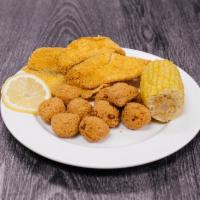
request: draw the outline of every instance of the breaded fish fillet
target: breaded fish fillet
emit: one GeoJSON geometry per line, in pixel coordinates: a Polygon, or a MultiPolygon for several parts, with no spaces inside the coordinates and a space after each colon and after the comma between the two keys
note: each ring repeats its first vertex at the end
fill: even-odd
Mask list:
{"type": "Polygon", "coordinates": [[[111,53],[104,53],[106,54],[101,54],[88,59],[81,63],[75,66],[70,70],[68,72],[66,76],[66,80],[68,84],[73,85],[75,85],[82,88],[89,89],[95,88],[103,84],[115,82],[120,81],[126,81],[140,76],[142,72],[145,67],[150,61],[142,59],[120,55],[115,53],[109,54],[111,53]]]}
{"type": "Polygon", "coordinates": [[[61,48],[57,47],[53,48],[43,47],[35,50],[30,57],[28,61],[27,66],[29,69],[41,71],[54,72],[60,72],[64,70],[58,65],[58,58],[61,53],[64,52],[65,48],[61,48]]]}
{"type": "Polygon", "coordinates": [[[66,48],[62,48],[56,47],[52,48],[44,47],[36,49],[32,54],[29,59],[27,64],[28,68],[34,70],[52,72],[61,73],[65,74],[69,68],[87,59],[100,53],[110,53],[115,52],[124,55],[125,53],[121,47],[116,43],[111,40],[110,38],[106,37],[99,36],[97,37],[82,37],[70,43],[66,48]]]}
{"type": "Polygon", "coordinates": [[[120,54],[125,55],[124,51],[118,44],[113,41],[108,37],[105,37],[100,36],[96,37],[82,37],[70,43],[67,47],[62,53],[59,57],[58,61],[59,65],[62,69],[65,69],[64,73],[73,66],[80,63],[85,60],[100,53],[110,53],[114,52],[120,54]]]}
{"type": "MultiPolygon", "coordinates": [[[[37,76],[46,82],[46,83],[50,89],[53,96],[55,95],[57,87],[63,84],[66,84],[65,76],[63,74],[57,73],[47,72],[32,70],[30,69],[27,66],[22,68],[22,70],[26,72],[37,76]]],[[[93,89],[85,89],[79,88],[81,91],[81,97],[85,99],[87,99],[91,97],[95,94],[101,89],[110,85],[106,84],[103,84],[98,87],[93,89]]]]}

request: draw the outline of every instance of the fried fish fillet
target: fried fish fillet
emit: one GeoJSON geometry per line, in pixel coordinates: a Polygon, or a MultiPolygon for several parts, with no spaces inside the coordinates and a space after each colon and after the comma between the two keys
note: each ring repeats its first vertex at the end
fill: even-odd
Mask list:
{"type": "Polygon", "coordinates": [[[66,81],[68,84],[77,86],[81,88],[90,89],[92,89],[104,84],[120,81],[125,81],[130,80],[134,78],[139,77],[146,66],[146,65],[151,61],[138,58],[130,57],[125,56],[114,53],[110,54],[111,53],[105,53],[93,57],[88,59],[69,70],[66,76],[66,81]]]}
{"type": "MultiPolygon", "coordinates": [[[[26,66],[21,69],[27,73],[29,73],[35,75],[45,81],[48,86],[50,89],[53,96],[54,96],[58,87],[63,84],[66,84],[65,76],[62,74],[58,73],[46,72],[42,71],[38,71],[30,69],[26,66]]],[[[87,99],[91,97],[95,94],[101,89],[110,85],[106,84],[103,84],[98,87],[93,89],[85,89],[79,88],[81,92],[81,97],[85,99],[87,99]]]]}
{"type": "Polygon", "coordinates": [[[114,52],[120,54],[125,55],[124,51],[118,44],[113,41],[108,37],[96,36],[98,37],[82,37],[78,39],[71,42],[67,47],[61,54],[58,59],[59,67],[60,65],[61,69],[65,69],[64,73],[73,66],[80,63],[85,60],[96,55],[100,53],[112,53],[114,52]]]}
{"type": "Polygon", "coordinates": [[[57,47],[53,48],[46,47],[42,47],[35,50],[30,57],[28,61],[27,66],[29,69],[34,70],[50,72],[54,72],[59,73],[63,71],[59,65],[58,64],[58,58],[61,53],[64,52],[65,48],[61,48],[57,47]]]}
{"type": "Polygon", "coordinates": [[[28,68],[34,70],[52,72],[61,73],[65,74],[69,68],[87,59],[100,53],[110,53],[115,52],[124,55],[125,53],[121,47],[116,43],[111,40],[110,38],[106,37],[99,36],[97,37],[82,37],[78,39],[71,42],[66,48],[62,48],[56,47],[52,48],[44,47],[36,49],[32,54],[29,59],[27,64],[28,68]]]}

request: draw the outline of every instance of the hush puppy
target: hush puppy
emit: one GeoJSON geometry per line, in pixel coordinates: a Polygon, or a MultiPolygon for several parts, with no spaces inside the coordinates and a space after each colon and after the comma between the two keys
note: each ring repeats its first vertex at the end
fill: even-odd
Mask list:
{"type": "Polygon", "coordinates": [[[78,88],[77,87],[65,84],[63,84],[58,87],[57,88],[55,92],[55,96],[61,99],[62,99],[66,106],[72,99],[82,96],[81,95],[81,90],[78,88]]]}
{"type": "Polygon", "coordinates": [[[116,127],[119,123],[119,112],[117,108],[112,105],[107,101],[103,100],[98,100],[96,101],[95,101],[92,114],[95,116],[96,116],[102,119],[107,123],[109,127],[116,127]]]}
{"type": "Polygon", "coordinates": [[[39,116],[47,123],[50,124],[51,120],[51,119],[55,114],[60,113],[65,111],[65,106],[62,100],[56,97],[52,97],[54,98],[51,98],[47,100],[46,100],[40,104],[38,112],[39,116]]]}
{"type": "Polygon", "coordinates": [[[135,130],[140,128],[147,124],[151,121],[151,117],[149,109],[144,106],[144,105],[137,103],[132,102],[127,104],[122,112],[122,122],[127,128],[135,130]]]}
{"type": "Polygon", "coordinates": [[[129,85],[125,83],[119,82],[120,83],[116,83],[110,87],[105,88],[99,91],[96,96],[95,99],[96,100],[106,100],[115,105],[119,107],[123,107],[126,103],[130,102],[132,99],[136,98],[136,97],[138,94],[139,93],[137,88],[133,86],[129,85]]]}
{"type": "Polygon", "coordinates": [[[108,98],[109,102],[110,102],[119,107],[123,107],[125,104],[129,102],[133,99],[138,95],[138,89],[136,87],[129,85],[125,83],[120,82],[115,84],[109,88],[107,94],[108,94],[108,98]]]}
{"type": "Polygon", "coordinates": [[[67,112],[71,113],[78,114],[81,119],[86,116],[89,115],[92,109],[92,107],[90,103],[86,100],[82,98],[78,97],[80,98],[76,98],[70,101],[67,107],[67,112]]]}
{"type": "Polygon", "coordinates": [[[109,132],[109,127],[102,119],[95,116],[86,116],[81,122],[79,126],[79,128],[80,134],[84,136],[84,138],[90,142],[96,142],[103,139],[107,136],[108,136],[109,132]]]}
{"type": "Polygon", "coordinates": [[[63,138],[67,138],[75,136],[78,132],[79,122],[80,122],[80,118],[77,114],[67,113],[58,113],[52,117],[51,122],[52,128],[56,135],[63,138]]]}
{"type": "Polygon", "coordinates": [[[108,88],[104,88],[102,89],[96,94],[95,99],[96,100],[108,100],[108,88]]]}

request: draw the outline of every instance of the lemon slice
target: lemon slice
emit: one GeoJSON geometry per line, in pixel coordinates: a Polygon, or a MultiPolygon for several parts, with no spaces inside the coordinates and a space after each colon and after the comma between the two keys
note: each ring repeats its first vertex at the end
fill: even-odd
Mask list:
{"type": "Polygon", "coordinates": [[[51,97],[51,93],[48,87],[44,81],[37,77],[37,76],[26,73],[22,73],[13,76],[7,79],[3,86],[1,91],[2,95],[2,99],[5,105],[11,109],[16,111],[30,113],[36,114],[38,110],[40,103],[47,99],[51,97]]]}

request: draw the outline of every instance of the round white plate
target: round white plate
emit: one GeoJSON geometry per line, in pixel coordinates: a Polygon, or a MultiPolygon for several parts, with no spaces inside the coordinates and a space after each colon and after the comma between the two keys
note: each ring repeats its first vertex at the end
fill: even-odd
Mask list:
{"type": "MultiPolygon", "coordinates": [[[[193,139],[198,132],[200,127],[200,122],[199,118],[200,114],[200,109],[199,105],[200,99],[200,92],[199,87],[195,81],[183,70],[179,69],[185,86],[185,103],[183,112],[181,116],[167,124],[161,124],[154,122],[140,130],[134,131],[128,129],[121,125],[117,128],[111,130],[111,135],[102,142],[91,144],[84,140],[81,136],[71,139],[61,139],[54,135],[50,127],[44,123],[37,117],[32,115],[15,112],[5,107],[3,103],[1,103],[1,111],[2,117],[7,127],[13,136],[26,147],[39,154],[45,157],[58,162],[71,165],[90,168],[98,168],[102,169],[115,168],[121,168],[142,165],[163,158],[175,152],[180,149],[193,139]]],[[[133,56],[153,60],[162,58],[143,52],[129,49],[125,49],[128,56],[133,56]]]]}

